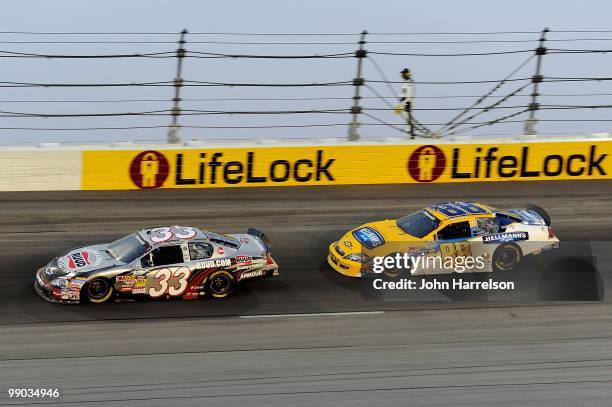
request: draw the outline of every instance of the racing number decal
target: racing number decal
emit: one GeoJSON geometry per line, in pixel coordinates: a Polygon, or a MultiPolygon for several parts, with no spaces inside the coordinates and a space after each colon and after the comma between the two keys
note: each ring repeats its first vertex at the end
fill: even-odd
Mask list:
{"type": "Polygon", "coordinates": [[[169,227],[165,227],[163,228],[159,228],[155,229],[150,233],[152,233],[151,237],[151,241],[158,243],[163,242],[170,239],[173,235],[169,227]]]}
{"type": "Polygon", "coordinates": [[[155,282],[155,286],[149,288],[148,295],[154,298],[160,297],[167,293],[172,296],[179,296],[185,291],[188,285],[188,279],[191,273],[190,269],[186,267],[180,267],[179,269],[173,270],[166,268],[160,269],[154,272],[153,277],[155,282]],[[175,280],[171,286],[170,280],[174,277],[175,280]]]}
{"type": "Polygon", "coordinates": [[[471,203],[461,202],[457,202],[459,203],[454,203],[453,205],[462,209],[471,214],[483,214],[488,212],[483,208],[475,204],[471,203]]]}
{"type": "Polygon", "coordinates": [[[180,239],[189,239],[194,238],[196,234],[195,230],[191,227],[164,227],[155,229],[151,233],[151,241],[158,243],[166,241],[170,239],[174,236],[180,239]]]}
{"type": "Polygon", "coordinates": [[[170,295],[174,296],[178,296],[182,294],[186,289],[188,285],[188,279],[190,275],[191,271],[188,267],[182,267],[177,270],[174,273],[175,278],[177,278],[174,285],[170,286],[168,291],[170,295]],[[175,285],[178,284],[178,287],[175,285]]]}
{"type": "Polygon", "coordinates": [[[449,217],[462,216],[468,214],[483,214],[488,212],[485,209],[473,203],[457,202],[458,203],[446,204],[441,204],[433,206],[436,210],[445,215],[449,217]]]}
{"type": "Polygon", "coordinates": [[[440,253],[443,258],[448,257],[468,257],[472,255],[471,247],[470,242],[466,241],[458,241],[460,242],[448,243],[444,243],[440,244],[440,253]]]}
{"type": "Polygon", "coordinates": [[[195,230],[191,227],[175,227],[174,229],[173,227],[173,232],[176,237],[180,239],[189,239],[194,238],[196,234],[195,230]]]}

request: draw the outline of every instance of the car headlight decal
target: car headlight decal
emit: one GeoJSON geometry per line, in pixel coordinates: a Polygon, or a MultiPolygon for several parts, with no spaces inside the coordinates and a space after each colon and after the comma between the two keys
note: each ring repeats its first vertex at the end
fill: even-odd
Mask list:
{"type": "Polygon", "coordinates": [[[56,278],[50,282],[51,286],[58,288],[63,288],[67,286],[67,280],[63,278],[56,278]]]}
{"type": "Polygon", "coordinates": [[[369,256],[363,253],[352,253],[347,255],[343,258],[350,260],[362,263],[367,263],[369,260],[369,256]]]}

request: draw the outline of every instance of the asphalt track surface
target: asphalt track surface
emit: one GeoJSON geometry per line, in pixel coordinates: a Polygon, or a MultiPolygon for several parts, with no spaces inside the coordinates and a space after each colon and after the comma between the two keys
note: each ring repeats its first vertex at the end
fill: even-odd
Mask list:
{"type": "Polygon", "coordinates": [[[440,293],[414,298],[404,294],[374,300],[364,297],[361,281],[339,276],[323,265],[328,244],[349,229],[369,221],[400,216],[432,202],[451,200],[477,200],[501,207],[517,207],[531,201],[549,210],[555,231],[563,243],[594,241],[604,288],[612,289],[609,276],[612,263],[612,182],[545,182],[539,183],[333,187],[159,191],[20,193],[0,193],[0,212],[2,259],[0,293],[0,406],[17,404],[150,406],[319,405],[519,406],[609,406],[612,398],[612,305],[605,293],[601,301],[577,302],[543,301],[532,295],[518,298],[481,296],[457,298],[440,293]],[[172,224],[193,225],[225,233],[240,232],[254,226],[268,233],[282,276],[241,287],[232,298],[221,300],[122,303],[94,306],[66,306],[47,303],[36,296],[31,287],[33,271],[58,253],[83,244],[108,241],[140,228],[172,224]],[[8,399],[6,391],[12,387],[58,387],[63,395],[57,399],[8,399]]]}

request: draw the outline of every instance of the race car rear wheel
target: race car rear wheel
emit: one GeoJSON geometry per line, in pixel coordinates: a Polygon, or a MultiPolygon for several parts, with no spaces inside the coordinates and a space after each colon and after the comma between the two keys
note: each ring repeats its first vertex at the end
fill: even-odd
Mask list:
{"type": "Polygon", "coordinates": [[[235,279],[233,275],[227,271],[223,270],[219,270],[211,274],[208,279],[207,284],[207,292],[214,298],[224,298],[232,294],[235,288],[235,279]]]}
{"type": "Polygon", "coordinates": [[[493,254],[492,262],[492,266],[494,271],[509,271],[514,270],[518,266],[521,261],[523,256],[521,248],[517,244],[513,243],[503,243],[497,248],[493,254]]]}
{"type": "Polygon", "coordinates": [[[92,303],[103,303],[111,299],[113,295],[114,291],[113,287],[112,282],[104,278],[95,278],[87,283],[83,289],[82,294],[86,300],[92,303]]]}

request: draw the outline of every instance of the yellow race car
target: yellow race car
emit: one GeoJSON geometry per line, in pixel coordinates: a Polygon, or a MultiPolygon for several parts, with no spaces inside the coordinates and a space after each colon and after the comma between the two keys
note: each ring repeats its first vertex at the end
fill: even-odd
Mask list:
{"type": "MultiPolygon", "coordinates": [[[[371,271],[372,263],[375,257],[382,258],[398,253],[406,253],[433,258],[465,258],[469,256],[480,259],[482,266],[467,272],[510,271],[517,267],[524,256],[541,253],[559,246],[559,240],[550,228],[551,218],[545,210],[535,205],[530,205],[525,208],[499,210],[487,205],[471,202],[448,202],[428,206],[423,209],[398,219],[389,219],[369,223],[355,228],[330,245],[327,261],[334,270],[344,275],[352,277],[361,277],[363,273],[371,271]]],[[[431,266],[410,269],[412,274],[438,274],[455,272],[458,270],[440,266],[435,263],[431,266]]]]}

